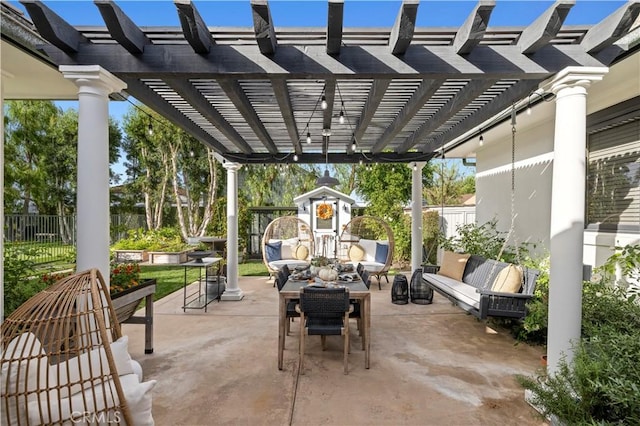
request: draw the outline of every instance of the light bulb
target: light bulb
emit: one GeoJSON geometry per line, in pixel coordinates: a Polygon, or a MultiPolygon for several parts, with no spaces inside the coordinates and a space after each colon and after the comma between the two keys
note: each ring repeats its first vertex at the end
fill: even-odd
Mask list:
{"type": "Polygon", "coordinates": [[[345,120],[344,113],[343,111],[340,111],[339,119],[339,123],[342,124],[344,124],[345,120]]]}
{"type": "Polygon", "coordinates": [[[357,148],[356,142],[354,141],[351,146],[352,151],[355,151],[357,148]]]}
{"type": "Polygon", "coordinates": [[[415,162],[413,165],[413,170],[416,171],[417,171],[417,165],[415,162]]]}
{"type": "Polygon", "coordinates": [[[326,99],[326,98],[323,94],[321,101],[321,107],[324,111],[326,109],[328,105],[326,99]]]}
{"type": "Polygon", "coordinates": [[[151,123],[149,123],[148,126],[148,133],[149,135],[153,135],[153,127],[151,123]]]}
{"type": "Polygon", "coordinates": [[[296,163],[298,160],[298,155],[296,154],[294,154],[293,159],[296,163]]]}
{"type": "Polygon", "coordinates": [[[308,144],[312,143],[311,142],[311,137],[310,132],[308,132],[306,138],[307,145],[308,144]]]}
{"type": "Polygon", "coordinates": [[[527,115],[531,115],[531,108],[532,107],[528,106],[526,112],[527,115]]]}
{"type": "Polygon", "coordinates": [[[482,146],[483,146],[484,140],[484,139],[483,135],[480,135],[479,140],[479,145],[482,146]]]}
{"type": "Polygon", "coordinates": [[[359,165],[362,166],[363,164],[363,162],[362,157],[359,161],[359,165]]]}

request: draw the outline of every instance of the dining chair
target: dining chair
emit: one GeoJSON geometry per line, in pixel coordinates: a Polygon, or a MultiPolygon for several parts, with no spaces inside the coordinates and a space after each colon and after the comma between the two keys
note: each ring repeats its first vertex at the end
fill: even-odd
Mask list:
{"type": "MultiPolygon", "coordinates": [[[[299,303],[299,299],[290,299],[286,301],[286,331],[285,336],[290,334],[290,324],[294,318],[300,317],[300,315],[296,309],[296,307],[299,303]]],[[[275,283],[278,291],[281,291],[283,287],[288,279],[288,276],[284,277],[286,275],[280,272],[276,274],[275,283]]]]}
{"type": "MultiPolygon", "coordinates": [[[[360,337],[362,334],[363,325],[362,323],[363,315],[362,308],[362,304],[360,300],[352,299],[351,302],[353,306],[353,311],[349,317],[357,320],[357,327],[360,337]]],[[[367,289],[370,289],[370,285],[371,283],[370,279],[369,272],[365,270],[361,263],[358,265],[362,267],[359,273],[360,277],[363,281],[367,289]]],[[[362,350],[365,350],[365,342],[363,338],[362,343],[362,350]]]]}
{"type": "Polygon", "coordinates": [[[304,374],[305,335],[321,335],[322,350],[326,350],[326,335],[342,335],[344,342],[343,354],[344,374],[348,374],[349,330],[349,315],[353,309],[349,299],[349,290],[345,288],[329,288],[308,286],[301,289],[300,294],[300,302],[297,308],[300,314],[300,373],[304,374]]]}

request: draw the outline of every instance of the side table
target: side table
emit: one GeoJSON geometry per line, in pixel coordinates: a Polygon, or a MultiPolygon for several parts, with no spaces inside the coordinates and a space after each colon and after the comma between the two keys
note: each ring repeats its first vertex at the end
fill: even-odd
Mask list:
{"type": "Polygon", "coordinates": [[[200,309],[204,308],[206,313],[208,304],[216,299],[220,300],[220,283],[216,283],[218,290],[216,294],[212,294],[208,291],[209,281],[209,268],[214,265],[218,264],[223,258],[205,258],[198,261],[191,261],[181,264],[184,268],[183,303],[183,310],[185,313],[187,309],[200,309]],[[199,276],[197,288],[188,294],[187,288],[190,284],[187,280],[187,272],[189,268],[199,268],[199,276]],[[204,269],[204,280],[203,282],[202,271],[204,269]]]}

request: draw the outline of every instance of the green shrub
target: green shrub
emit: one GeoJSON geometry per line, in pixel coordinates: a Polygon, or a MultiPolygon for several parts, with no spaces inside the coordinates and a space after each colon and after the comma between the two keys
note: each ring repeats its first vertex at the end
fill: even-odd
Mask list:
{"type": "Polygon", "coordinates": [[[178,230],[166,227],[155,230],[150,230],[146,231],[141,229],[130,230],[127,234],[127,238],[122,239],[112,245],[111,249],[118,250],[138,250],[157,251],[176,252],[188,249],[190,246],[184,242],[178,230]]]}
{"type": "Polygon", "coordinates": [[[490,259],[494,259],[512,263],[520,263],[529,256],[529,243],[522,243],[518,245],[518,249],[520,258],[520,262],[514,246],[510,245],[505,245],[505,240],[508,235],[508,233],[497,230],[497,220],[495,219],[480,225],[473,223],[458,225],[456,228],[458,236],[445,238],[441,238],[440,245],[444,250],[478,255],[490,259]]]}
{"type": "MultiPolygon", "coordinates": [[[[563,359],[553,376],[535,378],[519,376],[518,380],[522,386],[533,391],[534,397],[533,402],[548,416],[552,414],[566,424],[640,424],[640,353],[640,305],[635,302],[635,296],[629,297],[626,288],[616,285],[614,275],[605,271],[611,264],[607,261],[604,267],[597,270],[593,280],[584,282],[582,294],[582,330],[580,342],[576,343],[573,362],[569,364],[563,359]]],[[[541,329],[546,330],[546,321],[540,320],[541,329]]],[[[541,302],[538,308],[546,311],[546,306],[541,302]]],[[[625,250],[620,253],[630,253],[633,251],[625,250]]]]}
{"type": "Polygon", "coordinates": [[[424,213],[422,217],[423,235],[423,244],[425,251],[426,259],[422,259],[427,263],[434,265],[437,263],[437,251],[439,242],[441,239],[442,232],[440,228],[440,217],[438,212],[434,210],[431,210],[424,213]]]}
{"type": "Polygon", "coordinates": [[[4,272],[3,276],[4,284],[4,315],[7,316],[28,299],[46,286],[37,276],[36,264],[33,260],[41,254],[41,250],[37,248],[13,247],[5,247],[4,254],[4,272]]]}

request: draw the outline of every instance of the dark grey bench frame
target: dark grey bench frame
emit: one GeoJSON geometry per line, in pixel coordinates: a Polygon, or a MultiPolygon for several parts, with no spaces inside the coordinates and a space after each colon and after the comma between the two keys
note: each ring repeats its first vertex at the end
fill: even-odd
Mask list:
{"type": "MultiPolygon", "coordinates": [[[[465,303],[430,279],[436,273],[437,269],[433,269],[429,272],[423,273],[422,278],[424,283],[430,288],[447,298],[454,304],[482,320],[492,317],[523,319],[527,313],[527,302],[532,299],[538,277],[540,272],[534,269],[524,268],[524,282],[520,293],[508,293],[491,291],[492,284],[499,272],[509,264],[475,255],[471,255],[467,262],[463,275],[462,283],[476,288],[480,298],[478,308],[465,303]]],[[[426,266],[425,270],[430,269],[426,266]]]]}

